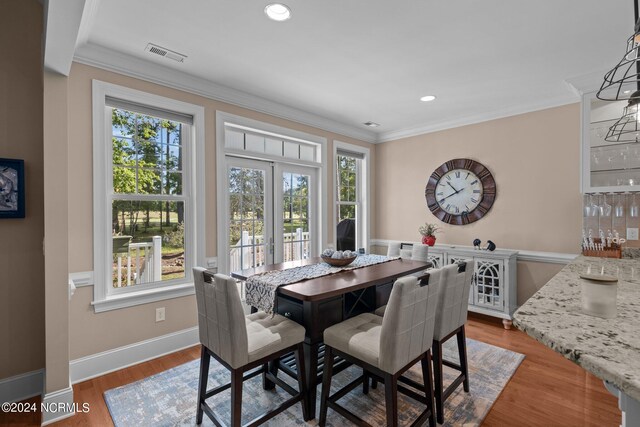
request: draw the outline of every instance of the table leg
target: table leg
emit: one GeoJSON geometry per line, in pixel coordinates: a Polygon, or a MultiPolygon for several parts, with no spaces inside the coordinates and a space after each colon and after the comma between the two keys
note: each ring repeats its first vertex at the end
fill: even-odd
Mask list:
{"type": "Polygon", "coordinates": [[[318,353],[319,345],[318,343],[310,344],[306,342],[304,344],[305,372],[308,391],[308,415],[310,419],[314,419],[316,415],[316,404],[318,368],[318,353]]]}

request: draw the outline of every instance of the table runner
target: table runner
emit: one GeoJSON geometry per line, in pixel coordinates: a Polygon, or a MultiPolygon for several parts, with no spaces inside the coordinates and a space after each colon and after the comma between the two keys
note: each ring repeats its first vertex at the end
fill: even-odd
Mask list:
{"type": "Polygon", "coordinates": [[[349,265],[342,267],[335,267],[323,262],[316,264],[306,265],[283,270],[276,270],[258,274],[251,276],[247,279],[245,287],[246,291],[246,303],[269,314],[274,314],[277,310],[277,289],[282,286],[336,273],[343,271],[355,269],[390,261],[399,258],[379,255],[360,255],[349,265]]]}

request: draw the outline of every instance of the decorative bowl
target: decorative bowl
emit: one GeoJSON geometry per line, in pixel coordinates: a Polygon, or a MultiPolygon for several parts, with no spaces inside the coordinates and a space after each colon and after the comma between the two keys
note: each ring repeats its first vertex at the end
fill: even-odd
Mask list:
{"type": "Polygon", "coordinates": [[[329,265],[339,267],[348,265],[352,263],[357,257],[357,255],[351,258],[345,258],[337,259],[329,257],[323,256],[321,256],[324,262],[328,263],[329,265]]]}

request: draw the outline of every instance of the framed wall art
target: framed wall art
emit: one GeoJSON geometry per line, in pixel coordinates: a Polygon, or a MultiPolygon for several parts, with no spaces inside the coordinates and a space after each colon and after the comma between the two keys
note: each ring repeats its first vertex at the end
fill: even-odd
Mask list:
{"type": "Polygon", "coordinates": [[[0,158],[0,219],[7,218],[25,218],[25,191],[24,168],[24,160],[10,159],[6,159],[0,158]]]}

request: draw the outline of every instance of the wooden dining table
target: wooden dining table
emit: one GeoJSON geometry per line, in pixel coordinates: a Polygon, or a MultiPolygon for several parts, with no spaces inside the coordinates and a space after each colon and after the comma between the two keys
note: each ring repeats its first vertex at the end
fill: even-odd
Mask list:
{"type": "MultiPolygon", "coordinates": [[[[337,273],[278,287],[276,312],[304,326],[306,331],[304,345],[304,351],[308,399],[309,419],[315,418],[317,385],[321,383],[324,354],[323,331],[327,328],[349,318],[365,312],[370,312],[387,303],[393,284],[397,278],[425,270],[430,267],[432,263],[406,259],[397,259],[352,270],[345,270],[337,273]]],[[[231,273],[232,277],[244,281],[253,275],[276,270],[280,270],[324,262],[318,257],[247,269],[231,273]]],[[[276,376],[279,370],[295,378],[296,374],[296,365],[293,355],[286,355],[270,366],[270,371],[276,376]]],[[[334,374],[349,366],[348,362],[335,358],[333,370],[334,374]]],[[[264,388],[272,388],[274,384],[263,377],[264,388]]]]}

